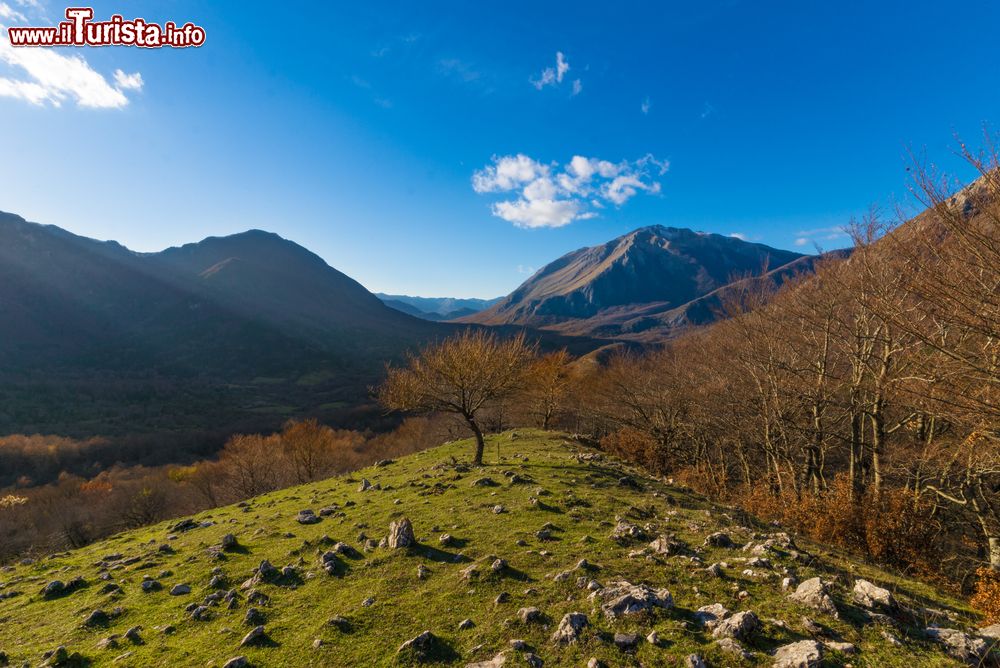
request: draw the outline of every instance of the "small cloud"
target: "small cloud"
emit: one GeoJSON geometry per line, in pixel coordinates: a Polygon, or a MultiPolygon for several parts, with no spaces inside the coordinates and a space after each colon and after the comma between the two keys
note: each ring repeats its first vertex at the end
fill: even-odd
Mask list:
{"type": "Polygon", "coordinates": [[[713,105],[706,101],[703,106],[700,116],[701,119],[705,119],[715,114],[716,110],[713,105]]]}
{"type": "Polygon", "coordinates": [[[658,194],[662,186],[654,178],[667,172],[669,164],[648,155],[634,161],[613,162],[576,155],[562,167],[557,163],[542,163],[523,154],[493,158],[493,164],[475,172],[472,178],[473,190],[478,193],[512,193],[515,197],[493,203],[492,210],[494,215],[523,228],[562,227],[575,221],[593,218],[609,204],[621,206],[640,192],[658,194]]]}
{"type": "Polygon", "coordinates": [[[118,85],[119,89],[132,90],[142,90],[144,83],[143,79],[139,71],[128,75],[122,69],[117,69],[114,74],[115,81],[118,85]]]}
{"type": "Polygon", "coordinates": [[[481,73],[469,63],[456,58],[441,59],[438,63],[439,72],[446,76],[457,80],[463,83],[471,83],[477,81],[481,78],[481,73]]]}
{"type": "Polygon", "coordinates": [[[729,236],[738,239],[742,241],[747,241],[748,238],[746,234],[738,232],[733,232],[735,233],[730,233],[729,236]]]}
{"type": "Polygon", "coordinates": [[[4,2],[0,2],[0,19],[4,19],[21,23],[26,23],[28,19],[24,14],[12,8],[11,6],[4,2]]]}
{"type": "Polygon", "coordinates": [[[641,104],[640,108],[642,113],[647,116],[651,109],[651,102],[649,97],[647,96],[641,104]]]}
{"type": "Polygon", "coordinates": [[[516,269],[517,273],[523,275],[531,275],[535,273],[535,268],[533,267],[519,264],[516,269]]]}
{"type": "Polygon", "coordinates": [[[30,7],[38,11],[43,11],[44,8],[39,0],[16,0],[18,4],[23,7],[30,7]]]}
{"type": "Polygon", "coordinates": [[[541,90],[546,86],[555,84],[555,70],[552,68],[545,68],[542,72],[540,77],[536,80],[530,80],[532,84],[537,90],[541,90]]]}
{"type": "Polygon", "coordinates": [[[562,52],[557,52],[556,57],[557,55],[556,79],[558,83],[562,83],[565,73],[569,71],[570,67],[562,52]]]}
{"type": "Polygon", "coordinates": [[[378,95],[373,85],[367,80],[357,75],[352,75],[350,79],[353,85],[362,90],[368,91],[371,96],[371,101],[376,105],[382,108],[387,109],[391,108],[393,105],[391,100],[383,96],[378,95]]]}
{"type": "Polygon", "coordinates": [[[847,240],[849,235],[845,228],[837,226],[832,226],[805,230],[801,230],[796,233],[796,237],[794,241],[794,245],[800,247],[812,244],[819,247],[820,242],[830,242],[847,240]]]}
{"type": "MultiPolygon", "coordinates": [[[[529,82],[539,91],[548,86],[556,87],[562,83],[566,74],[571,69],[566,56],[560,51],[556,51],[556,63],[554,67],[548,67],[543,69],[537,79],[529,78],[529,82]]],[[[582,82],[579,78],[572,81],[572,95],[578,95],[582,90],[582,82]]]]}

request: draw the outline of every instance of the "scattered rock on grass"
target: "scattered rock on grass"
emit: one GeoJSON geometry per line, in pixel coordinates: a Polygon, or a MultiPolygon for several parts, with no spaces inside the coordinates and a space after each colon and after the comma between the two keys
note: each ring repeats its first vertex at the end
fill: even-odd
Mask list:
{"type": "Polygon", "coordinates": [[[43,597],[50,598],[61,595],[66,589],[65,583],[59,580],[54,580],[47,583],[40,592],[43,597]]]}
{"type": "Polygon", "coordinates": [[[725,637],[717,640],[715,644],[720,651],[737,656],[747,661],[752,660],[753,656],[742,646],[740,642],[733,638],[729,637],[725,637]]]}
{"type": "Polygon", "coordinates": [[[637,648],[640,641],[640,637],[638,634],[630,633],[619,633],[614,633],[614,643],[622,652],[634,652],[637,648]]]}
{"type": "Polygon", "coordinates": [[[389,529],[389,533],[387,539],[387,544],[389,548],[398,549],[410,547],[416,543],[412,524],[409,519],[404,517],[391,523],[389,529]]]}
{"type": "Polygon", "coordinates": [[[862,579],[858,579],[855,583],[853,591],[853,598],[855,602],[863,607],[870,609],[880,609],[890,612],[895,612],[898,607],[897,603],[892,594],[889,590],[877,586],[869,581],[862,579]]]}
{"type": "Polygon", "coordinates": [[[300,510],[296,518],[297,522],[304,525],[308,525],[317,523],[321,521],[321,518],[315,514],[313,510],[309,509],[303,509],[305,510],[300,510]]]}
{"type": "Polygon", "coordinates": [[[435,635],[428,630],[426,630],[415,637],[405,642],[398,648],[397,653],[411,653],[414,659],[421,662],[431,660],[434,648],[438,641],[435,635]]]}
{"type": "Polygon", "coordinates": [[[534,622],[542,621],[542,611],[536,607],[526,607],[518,610],[518,616],[524,625],[534,622]]]}
{"type": "Polygon", "coordinates": [[[733,638],[737,640],[746,640],[753,636],[761,627],[760,620],[754,612],[750,611],[743,611],[734,614],[718,623],[715,627],[712,633],[713,637],[718,638],[733,638]]]}
{"type": "Polygon", "coordinates": [[[833,617],[838,617],[838,612],[833,600],[829,594],[827,586],[819,577],[814,577],[801,583],[789,597],[794,601],[808,606],[833,617]]]}
{"type": "Polygon", "coordinates": [[[943,646],[946,653],[954,659],[965,662],[971,665],[978,665],[984,660],[989,649],[988,645],[983,639],[971,636],[959,630],[935,627],[930,627],[925,630],[927,637],[943,646]]]}
{"type": "Polygon", "coordinates": [[[94,609],[83,622],[84,626],[102,626],[108,624],[110,617],[107,613],[100,609],[94,609]]]}
{"type": "Polygon", "coordinates": [[[257,626],[262,625],[265,620],[265,616],[259,609],[251,607],[247,609],[244,619],[244,624],[251,626],[257,626]]]}
{"type": "Polygon", "coordinates": [[[163,588],[162,587],[161,583],[156,580],[152,579],[143,580],[140,586],[143,592],[149,593],[157,591],[163,588]]]}
{"type": "Polygon", "coordinates": [[[466,664],[465,668],[501,668],[506,665],[507,659],[507,655],[502,652],[492,658],[486,661],[472,663],[466,664]]]}
{"type": "Polygon", "coordinates": [[[553,643],[562,644],[567,644],[575,642],[584,628],[589,625],[589,620],[585,614],[578,612],[572,612],[564,615],[551,639],[553,643]]]}
{"type": "Polygon", "coordinates": [[[264,644],[268,639],[264,625],[258,625],[246,634],[240,642],[240,647],[264,644]]]}
{"type": "Polygon", "coordinates": [[[819,668],[822,658],[822,646],[814,640],[804,640],[779,647],[775,653],[774,668],[819,668]]]}
{"type": "Polygon", "coordinates": [[[601,609],[610,620],[623,616],[648,611],[655,607],[668,609],[673,607],[674,603],[670,592],[665,589],[655,590],[645,584],[635,585],[623,580],[618,580],[608,584],[603,588],[591,594],[591,597],[601,601],[601,609]]]}
{"type": "Polygon", "coordinates": [[[711,534],[706,537],[704,544],[707,546],[722,548],[732,548],[735,546],[730,536],[724,532],[720,531],[711,534]]]}

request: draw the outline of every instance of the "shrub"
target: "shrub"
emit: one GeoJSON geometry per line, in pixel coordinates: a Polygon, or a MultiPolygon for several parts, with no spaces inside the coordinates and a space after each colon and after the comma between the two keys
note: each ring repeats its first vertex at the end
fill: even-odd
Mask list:
{"type": "Polygon", "coordinates": [[[992,624],[1000,623],[1000,572],[990,568],[982,567],[976,571],[977,579],[974,592],[969,603],[983,614],[987,623],[992,624]]]}
{"type": "Polygon", "coordinates": [[[610,453],[630,461],[638,463],[652,470],[662,473],[656,465],[658,461],[657,454],[658,450],[657,443],[645,433],[631,428],[625,427],[602,438],[600,442],[601,448],[610,453]]]}

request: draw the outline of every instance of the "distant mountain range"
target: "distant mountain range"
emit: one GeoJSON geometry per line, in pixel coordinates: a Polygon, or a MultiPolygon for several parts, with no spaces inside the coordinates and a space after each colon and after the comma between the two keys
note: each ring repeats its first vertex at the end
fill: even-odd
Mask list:
{"type": "Polygon", "coordinates": [[[218,439],[237,429],[270,429],[292,416],[311,415],[342,426],[374,426],[385,417],[371,402],[368,388],[379,381],[384,366],[429,341],[439,340],[464,327],[490,326],[504,334],[525,330],[546,349],[563,347],[596,363],[618,350],[661,342],[690,326],[714,321],[734,280],[780,280],[795,272],[809,270],[815,258],[722,236],[659,226],[643,228],[602,245],[573,251],[543,268],[507,297],[491,300],[375,295],[304,248],[274,234],[257,230],[204,240],[155,253],[137,253],[117,243],[96,241],[0,212],[0,433],[52,433],[72,436],[154,434],[189,447],[218,446],[218,439]]]}
{"type": "Polygon", "coordinates": [[[416,317],[436,321],[446,321],[474,314],[487,308],[498,302],[501,298],[488,299],[437,297],[421,297],[402,295],[391,295],[383,293],[375,293],[377,297],[390,307],[416,317]]]}
{"type": "MultiPolygon", "coordinates": [[[[0,434],[36,432],[72,436],[155,434],[169,447],[212,448],[232,430],[270,430],[292,416],[310,415],[345,427],[371,427],[388,418],[371,402],[369,388],[380,380],[386,362],[401,361],[406,353],[470,325],[430,321],[468,313],[489,303],[481,300],[403,298],[420,305],[420,318],[393,308],[310,251],[273,233],[254,230],[225,237],[215,237],[155,253],[137,253],[113,241],[103,242],[75,235],[58,227],[28,222],[16,215],[0,212],[0,434]]],[[[565,348],[584,355],[607,342],[549,332],[530,332],[546,348],[565,348]]],[[[523,330],[522,326],[500,327],[502,335],[523,330]]]]}
{"type": "Polygon", "coordinates": [[[0,433],[36,431],[72,435],[126,433],[132,430],[181,430],[215,424],[220,429],[237,424],[272,425],[302,410],[333,417],[367,401],[367,386],[376,381],[385,360],[401,358],[402,352],[426,340],[446,336],[455,327],[429,322],[389,308],[362,286],[305,249],[272,233],[252,231],[148,254],[133,252],[121,245],[76,236],[57,227],[34,224],[12,214],[0,213],[0,433]]]}
{"type": "Polygon", "coordinates": [[[809,271],[816,258],[730,237],[658,225],[642,228],[598,246],[573,251],[542,268],[507,297],[478,313],[458,319],[462,322],[489,325],[517,325],[579,336],[650,342],[666,339],[693,325],[704,324],[718,318],[728,285],[762,275],[779,282],[795,272],[809,271]]]}

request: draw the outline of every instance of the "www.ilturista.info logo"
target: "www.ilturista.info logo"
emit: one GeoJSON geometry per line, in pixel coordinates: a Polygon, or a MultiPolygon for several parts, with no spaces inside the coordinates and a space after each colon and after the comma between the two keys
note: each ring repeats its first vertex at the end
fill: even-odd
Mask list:
{"type": "Polygon", "coordinates": [[[8,34],[11,45],[16,47],[39,46],[134,46],[146,48],[171,47],[175,48],[198,47],[204,44],[206,36],[205,29],[190,22],[180,26],[171,20],[162,25],[148,22],[141,18],[126,20],[120,15],[112,15],[109,21],[92,21],[94,14],[93,9],[88,7],[72,7],[65,10],[66,20],[53,27],[8,27],[8,34]]]}

